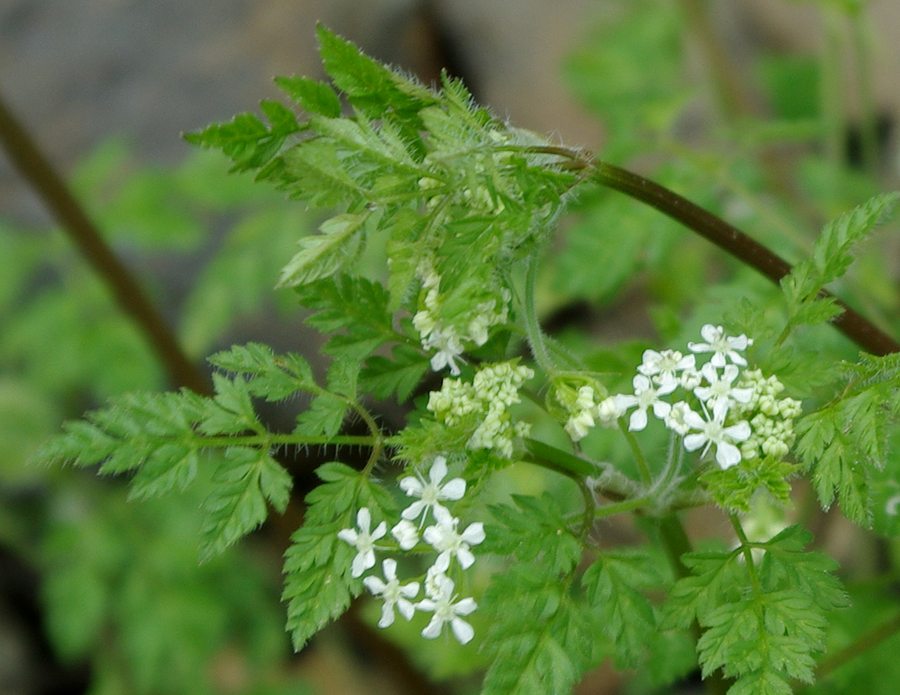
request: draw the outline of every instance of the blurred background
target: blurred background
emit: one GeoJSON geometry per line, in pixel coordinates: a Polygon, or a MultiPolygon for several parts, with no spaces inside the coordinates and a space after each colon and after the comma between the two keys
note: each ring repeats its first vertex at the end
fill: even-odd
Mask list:
{"type": "MultiPolygon", "coordinates": [[[[321,77],[313,30],[320,21],[377,57],[433,83],[442,69],[464,79],[478,100],[512,122],[652,176],[721,214],[792,260],[803,256],[821,223],[881,190],[897,186],[900,170],[897,140],[900,2],[881,1],[695,0],[355,0],[0,0],[0,96],[74,191],[96,225],[153,299],[197,366],[210,351],[254,338],[311,356],[319,339],[303,325],[290,297],[271,292],[278,272],[299,236],[315,228],[316,217],[241,177],[228,177],[221,158],[192,150],[179,136],[278,96],[271,77],[294,74],[321,77]]],[[[81,472],[50,470],[30,462],[36,447],[62,423],[120,392],[171,385],[156,357],[5,154],[0,153],[0,694],[127,693],[406,693],[475,692],[479,665],[414,656],[372,628],[370,616],[356,612],[322,634],[301,655],[291,655],[279,599],[280,554],[303,512],[295,509],[219,560],[196,566],[196,516],[185,500],[126,503],[123,484],[81,472]]],[[[586,328],[604,344],[677,334],[687,307],[730,301],[728,279],[746,272],[660,217],[600,192],[581,200],[547,266],[541,294],[547,325],[555,334],[586,328]],[[585,253],[596,259],[604,274],[579,271],[585,253]]],[[[893,233],[872,246],[841,294],[896,336],[900,248],[893,233]]],[[[875,562],[854,545],[853,531],[815,517],[829,550],[852,561],[875,562]]],[[[579,693],[652,692],[605,667],[587,677],[579,693]]],[[[299,496],[310,483],[310,461],[296,461],[299,496]]],[[[824,333],[824,343],[851,354],[840,338],[824,333]]],[[[401,414],[385,406],[387,423],[401,414]]]]}

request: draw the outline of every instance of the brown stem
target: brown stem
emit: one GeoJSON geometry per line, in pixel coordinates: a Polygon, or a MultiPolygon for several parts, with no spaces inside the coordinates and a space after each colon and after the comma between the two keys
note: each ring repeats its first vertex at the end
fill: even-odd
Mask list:
{"type": "Polygon", "coordinates": [[[130,316],[156,353],[173,383],[200,393],[210,393],[208,381],[199,369],[187,358],[167,324],[128,270],[117,257],[55,170],[0,97],[0,139],[13,164],[34,189],[83,256],[93,267],[110,289],[117,303],[130,316]]]}
{"type": "MultiPolygon", "coordinates": [[[[647,204],[679,222],[736,258],[751,266],[776,283],[791,271],[791,265],[764,246],[725,221],[670,190],[637,174],[595,159],[594,164],[594,178],[603,185],[615,189],[647,204]]],[[[835,300],[844,312],[833,320],[836,327],[859,346],[870,353],[881,356],[900,351],[900,344],[840,300],[835,300]]],[[[833,297],[825,290],[819,294],[823,297],[833,297]]]]}

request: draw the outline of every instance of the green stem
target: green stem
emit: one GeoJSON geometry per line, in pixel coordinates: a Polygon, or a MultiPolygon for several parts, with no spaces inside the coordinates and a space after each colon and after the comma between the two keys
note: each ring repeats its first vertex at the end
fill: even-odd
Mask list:
{"type": "Polygon", "coordinates": [[[369,458],[363,470],[363,475],[369,475],[374,467],[380,459],[384,448],[384,439],[378,425],[370,413],[366,409],[353,399],[347,399],[348,404],[364,421],[371,434],[372,448],[369,458]]]}
{"type": "Polygon", "coordinates": [[[291,434],[262,434],[258,435],[230,436],[209,436],[193,437],[190,442],[205,448],[240,446],[323,446],[329,445],[342,446],[378,446],[380,437],[341,435],[332,437],[320,436],[303,436],[291,434]]]}
{"type": "Polygon", "coordinates": [[[589,462],[574,455],[534,439],[525,439],[524,443],[528,452],[532,456],[525,458],[526,461],[581,480],[598,475],[600,471],[589,462]]]}
{"type": "Polygon", "coordinates": [[[611,503],[596,507],[593,516],[594,519],[598,519],[638,510],[652,505],[653,501],[650,497],[636,497],[619,502],[611,503]]]}
{"type": "Polygon", "coordinates": [[[748,539],[739,520],[735,514],[729,514],[728,518],[741,544],[741,552],[744,558],[755,594],[758,596],[763,593],[762,586],[757,573],[752,553],[753,545],[748,539]]]}
{"type": "Polygon", "coordinates": [[[637,463],[642,480],[646,486],[652,484],[652,475],[647,461],[634,434],[628,428],[623,417],[618,419],[619,427],[626,439],[630,448],[635,461],[637,463]]]}
{"type": "Polygon", "coordinates": [[[536,362],[550,378],[556,373],[556,368],[545,343],[543,333],[540,327],[535,302],[535,286],[537,271],[537,252],[533,252],[526,260],[524,296],[522,302],[523,321],[525,326],[527,339],[536,362]]]}

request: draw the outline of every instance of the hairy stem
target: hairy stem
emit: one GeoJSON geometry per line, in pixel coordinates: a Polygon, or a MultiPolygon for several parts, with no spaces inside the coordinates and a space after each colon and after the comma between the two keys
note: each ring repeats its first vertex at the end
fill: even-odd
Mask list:
{"type": "MultiPolygon", "coordinates": [[[[791,266],[769,249],[718,217],[670,190],[645,178],[624,169],[599,161],[594,161],[595,173],[593,179],[605,186],[615,189],[651,206],[683,224],[730,254],[754,268],[776,283],[791,271],[791,266]]],[[[900,351],[900,344],[838,299],[835,300],[844,311],[834,321],[835,326],[845,335],[866,351],[881,356],[900,351]]],[[[833,295],[823,291],[821,296],[829,298],[833,295]]]]}
{"type": "Polygon", "coordinates": [[[209,381],[183,352],[176,338],[156,308],[135,280],[132,272],[122,264],[56,171],[0,97],[0,141],[7,152],[12,163],[29,183],[68,235],[83,257],[109,287],[116,302],[130,316],[159,358],[174,385],[183,386],[202,394],[210,394],[209,381]]]}
{"type": "Polygon", "coordinates": [[[549,376],[556,374],[556,368],[547,348],[537,315],[535,301],[535,285],[538,265],[536,252],[526,260],[524,297],[522,301],[523,305],[523,321],[525,326],[527,339],[536,362],[545,372],[549,376]]]}
{"type": "MultiPolygon", "coordinates": [[[[662,212],[777,283],[791,271],[791,265],[767,248],[727,222],[667,188],[632,172],[564,147],[548,146],[526,148],[532,152],[555,155],[567,159],[563,167],[576,171],[587,173],[596,183],[621,192],[662,212]]],[[[824,290],[819,293],[822,298],[833,298],[844,312],[832,321],[841,332],[860,347],[873,355],[882,356],[900,351],[900,343],[830,293],[824,290]]]]}
{"type": "Polygon", "coordinates": [[[634,459],[638,467],[643,483],[649,486],[652,482],[652,475],[647,461],[634,434],[628,428],[625,422],[624,418],[619,418],[618,423],[621,431],[625,437],[631,450],[634,459]]]}

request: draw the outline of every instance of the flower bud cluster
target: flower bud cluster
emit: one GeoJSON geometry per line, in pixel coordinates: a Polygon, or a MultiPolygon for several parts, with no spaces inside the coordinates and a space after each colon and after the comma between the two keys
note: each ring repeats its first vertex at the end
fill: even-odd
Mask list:
{"type": "Polygon", "coordinates": [[[442,315],[442,298],[440,292],[440,276],[430,261],[426,260],[420,263],[417,269],[417,276],[422,286],[422,296],[419,310],[413,317],[413,326],[419,334],[423,348],[428,351],[436,350],[431,359],[432,370],[437,371],[449,366],[452,375],[457,376],[460,372],[457,363],[465,349],[464,341],[480,346],[487,342],[490,328],[504,323],[508,320],[508,308],[511,296],[507,289],[502,288],[495,292],[493,297],[486,294],[481,302],[476,304],[473,312],[467,312],[463,320],[447,321],[442,315]]]}
{"type": "Polygon", "coordinates": [[[471,384],[456,379],[444,378],[440,391],[430,393],[427,409],[433,413],[438,421],[452,428],[458,424],[467,416],[472,415],[478,424],[467,443],[469,449],[489,449],[506,458],[511,458],[513,451],[513,438],[527,435],[530,426],[526,423],[514,423],[508,409],[520,401],[518,391],[523,383],[534,376],[534,370],[511,361],[491,364],[478,369],[471,384]]]}
{"type": "Polygon", "coordinates": [[[749,460],[759,456],[783,457],[787,454],[795,438],[793,421],[801,412],[801,402],[791,398],[777,398],[784,389],[784,385],[774,376],[765,377],[760,370],[748,370],[742,375],[740,385],[750,389],[752,394],[747,403],[740,406],[745,416],[749,417],[752,430],[751,436],[741,444],[742,457],[749,460]]]}
{"type": "Polygon", "coordinates": [[[701,457],[712,451],[719,466],[724,469],[761,455],[786,456],[793,439],[793,418],[800,413],[800,402],[793,399],[777,397],[784,387],[775,377],[765,378],[759,370],[742,371],[748,364],[742,353],[754,342],[745,335],[728,336],[722,327],[708,324],[701,328],[702,342],[688,342],[688,354],[675,350],[646,350],[632,382],[633,393],[612,395],[594,405],[594,393],[590,387],[580,387],[575,398],[557,393],[557,397],[570,415],[565,427],[573,441],[580,439],[597,423],[610,426],[629,413],[628,426],[629,431],[641,431],[647,426],[650,413],[683,439],[684,447],[689,451],[701,450],[701,457]]]}
{"type": "Polygon", "coordinates": [[[594,388],[589,385],[581,385],[576,390],[566,385],[557,385],[554,393],[557,401],[561,404],[568,414],[568,418],[564,426],[565,430],[573,442],[577,442],[586,436],[595,425],[595,418],[599,418],[594,388]]]}
{"type": "MultiPolygon", "coordinates": [[[[410,552],[420,544],[420,530],[431,516],[433,523],[423,529],[421,538],[437,555],[423,582],[424,598],[413,602],[420,594],[420,583],[415,581],[402,584],[397,575],[397,561],[391,557],[382,561],[383,579],[373,574],[363,577],[363,583],[370,592],[384,602],[378,627],[385,628],[394,623],[396,609],[409,621],[417,611],[433,614],[421,635],[430,639],[438,637],[448,623],[457,639],[464,645],[474,637],[474,629],[462,617],[470,614],[478,608],[472,597],[457,600],[454,581],[447,574],[454,565],[465,571],[476,561],[471,548],[483,542],[485,535],[482,522],[475,522],[460,532],[458,520],[443,503],[462,499],[466,490],[466,484],[462,477],[443,482],[448,472],[446,458],[438,455],[432,463],[427,480],[419,474],[402,478],[399,482],[400,488],[410,497],[419,498],[401,512],[401,520],[393,526],[391,533],[401,551],[410,552]]],[[[354,546],[358,552],[351,565],[351,577],[360,577],[376,565],[376,550],[390,549],[375,544],[387,535],[387,524],[383,521],[372,531],[370,510],[364,506],[357,513],[357,529],[343,529],[338,532],[338,538],[354,546]]]]}

